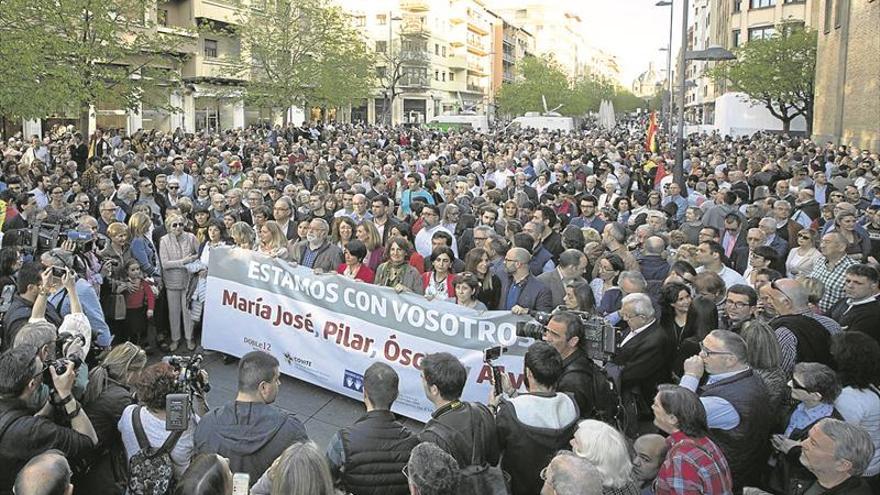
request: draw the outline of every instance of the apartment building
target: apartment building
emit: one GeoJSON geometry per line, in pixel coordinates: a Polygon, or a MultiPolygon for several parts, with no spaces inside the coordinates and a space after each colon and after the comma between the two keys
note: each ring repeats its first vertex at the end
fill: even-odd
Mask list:
{"type": "MultiPolygon", "coordinates": [[[[782,22],[797,22],[815,29],[816,17],[812,7],[815,0],[693,0],[689,14],[688,50],[704,50],[710,47],[718,46],[731,50],[751,40],[768,38],[774,34],[776,25],[782,22]]],[[[715,99],[731,90],[723,83],[717,83],[702,74],[717,62],[693,61],[688,63],[686,74],[686,120],[693,124],[714,125],[715,99]]]]}

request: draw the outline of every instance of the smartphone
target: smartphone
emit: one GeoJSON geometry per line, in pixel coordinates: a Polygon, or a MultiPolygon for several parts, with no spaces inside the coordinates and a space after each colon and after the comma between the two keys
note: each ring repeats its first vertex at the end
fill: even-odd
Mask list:
{"type": "Polygon", "coordinates": [[[502,346],[494,346],[496,347],[491,347],[484,350],[484,361],[488,362],[500,358],[506,349],[502,346]]]}
{"type": "Polygon", "coordinates": [[[64,276],[66,272],[66,268],[56,266],[52,266],[52,276],[56,278],[60,279],[64,276]]]}
{"type": "Polygon", "coordinates": [[[234,473],[233,478],[232,495],[249,495],[249,490],[250,478],[248,473],[234,473]]]}

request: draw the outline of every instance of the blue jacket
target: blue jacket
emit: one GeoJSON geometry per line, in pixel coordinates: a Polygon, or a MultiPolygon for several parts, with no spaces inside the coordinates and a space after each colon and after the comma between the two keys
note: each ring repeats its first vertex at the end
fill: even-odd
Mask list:
{"type": "MultiPolygon", "coordinates": [[[[551,291],[547,286],[532,275],[528,275],[524,281],[524,283],[516,300],[515,304],[531,310],[535,310],[545,312],[549,312],[553,310],[552,297],[551,291]]],[[[511,309],[506,307],[507,296],[513,283],[512,278],[508,276],[502,279],[502,288],[500,302],[500,309],[511,309]]]]}
{"type": "MultiPolygon", "coordinates": [[[[78,277],[75,284],[75,289],[82,307],[82,311],[86,316],[90,324],[92,333],[99,347],[110,347],[112,340],[112,335],[108,326],[104,318],[103,310],[98,295],[91,284],[87,280],[78,277]]],[[[51,295],[48,300],[48,303],[57,308],[58,303],[61,302],[60,313],[62,317],[71,313],[71,308],[70,299],[66,290],[62,289],[51,295]]]]}

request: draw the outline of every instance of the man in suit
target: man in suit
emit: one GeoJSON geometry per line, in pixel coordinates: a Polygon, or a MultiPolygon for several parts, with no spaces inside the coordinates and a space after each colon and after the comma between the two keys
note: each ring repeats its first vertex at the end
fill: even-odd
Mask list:
{"type": "Polygon", "coordinates": [[[758,247],[766,244],[766,235],[764,231],[759,228],[753,228],[747,230],[746,246],[736,248],[729,260],[729,266],[739,274],[744,273],[747,267],[752,250],[758,247]]]}
{"type": "Polygon", "coordinates": [[[273,212],[273,216],[275,221],[284,233],[288,241],[293,240],[297,237],[297,224],[293,217],[294,207],[292,200],[288,196],[283,196],[274,201],[273,212]]]}
{"type": "Polygon", "coordinates": [[[388,209],[391,203],[388,197],[384,195],[380,195],[371,200],[371,212],[373,216],[373,222],[381,236],[383,245],[389,237],[391,229],[401,221],[392,216],[388,215],[388,209]]]}
{"type": "Polygon", "coordinates": [[[736,213],[729,213],[724,220],[724,230],[721,236],[720,243],[724,249],[725,255],[728,259],[732,258],[735,249],[742,247],[747,247],[747,229],[742,229],[742,218],[736,213]]]}
{"type": "Polygon", "coordinates": [[[550,289],[552,297],[552,306],[555,308],[563,304],[565,294],[564,281],[576,277],[583,276],[583,270],[586,265],[587,259],[583,252],[573,249],[569,249],[560,254],[559,263],[555,269],[541,274],[536,278],[550,289]]]}
{"type": "Polygon", "coordinates": [[[805,228],[797,222],[791,219],[792,213],[792,206],[788,201],[780,199],[774,202],[773,211],[773,217],[776,221],[777,236],[782,238],[787,242],[789,246],[796,245],[796,238],[797,232],[805,228]]]}
{"type": "Polygon", "coordinates": [[[624,335],[612,360],[606,365],[609,375],[616,378],[624,405],[632,415],[633,421],[629,422],[626,433],[635,438],[639,432],[635,419],[650,419],[652,415],[650,405],[656,392],[657,384],[666,382],[670,374],[667,356],[672,346],[655,317],[655,309],[649,296],[643,293],[634,293],[624,296],[619,314],[630,330],[624,335]]]}
{"type": "Polygon", "coordinates": [[[763,217],[759,223],[759,228],[765,233],[766,239],[764,244],[774,249],[778,255],[779,259],[786,260],[789,249],[789,243],[779,235],[777,233],[777,221],[772,217],[763,217]]]}
{"type": "Polygon", "coordinates": [[[866,264],[856,264],[846,268],[844,288],[845,296],[832,306],[828,316],[839,323],[844,331],[860,331],[875,338],[880,343],[880,330],[876,324],[880,319],[880,301],[877,296],[880,292],[880,272],[873,266],[866,264]]]}
{"type": "Polygon", "coordinates": [[[523,315],[532,310],[548,312],[553,310],[551,290],[531,274],[529,268],[529,263],[531,256],[527,250],[522,248],[512,248],[507,253],[504,260],[505,270],[509,276],[502,278],[501,303],[502,309],[509,310],[518,315],[523,315]]]}
{"type": "Polygon", "coordinates": [[[527,184],[527,178],[526,174],[522,172],[518,172],[514,177],[514,183],[507,188],[505,192],[506,199],[511,200],[516,199],[518,193],[522,193],[534,204],[538,204],[538,196],[536,190],[527,184]]]}

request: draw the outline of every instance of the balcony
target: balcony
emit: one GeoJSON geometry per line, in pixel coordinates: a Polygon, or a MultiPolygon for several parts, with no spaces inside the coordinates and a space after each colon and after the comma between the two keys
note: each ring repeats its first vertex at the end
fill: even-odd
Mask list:
{"type": "Polygon", "coordinates": [[[487,75],[484,68],[482,64],[473,62],[469,63],[468,62],[467,71],[479,75],[487,75]]]}
{"type": "Polygon", "coordinates": [[[473,92],[483,94],[485,90],[482,86],[477,85],[468,83],[466,87],[468,92],[473,92]]]}
{"type": "Polygon", "coordinates": [[[426,0],[400,0],[400,8],[405,11],[420,12],[424,12],[430,10],[430,3],[426,0]]]}
{"type": "Polygon", "coordinates": [[[208,19],[229,24],[235,24],[237,17],[238,9],[232,1],[214,0],[201,0],[203,1],[193,3],[193,18],[198,19],[208,19]]]}
{"type": "Polygon", "coordinates": [[[407,62],[408,65],[416,64],[421,65],[427,65],[430,60],[430,53],[426,51],[417,51],[405,50],[400,52],[400,57],[401,61],[407,62]]]}
{"type": "Polygon", "coordinates": [[[502,59],[505,63],[506,62],[513,64],[516,63],[516,58],[513,53],[502,52],[502,59]]]}
{"type": "Polygon", "coordinates": [[[488,52],[485,44],[479,41],[473,39],[469,37],[467,41],[467,48],[469,52],[479,55],[486,55],[488,52]]]}
{"type": "Polygon", "coordinates": [[[403,76],[398,82],[398,86],[402,88],[419,89],[423,88],[427,88],[430,86],[427,77],[417,76],[403,76]]]}
{"type": "Polygon", "coordinates": [[[467,68],[467,63],[466,58],[462,55],[454,55],[456,56],[449,57],[447,61],[448,66],[453,69],[463,69],[467,68]]]}
{"type": "Polygon", "coordinates": [[[430,30],[427,25],[425,17],[415,16],[405,16],[400,28],[401,35],[408,36],[430,37],[430,30]]]}
{"type": "Polygon", "coordinates": [[[469,30],[482,35],[488,35],[490,31],[490,27],[489,22],[481,18],[477,18],[469,16],[467,20],[467,26],[469,30]]]}

